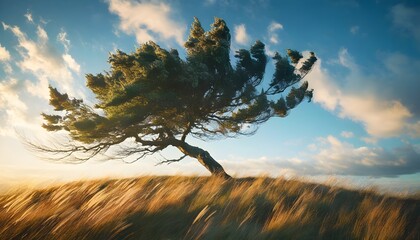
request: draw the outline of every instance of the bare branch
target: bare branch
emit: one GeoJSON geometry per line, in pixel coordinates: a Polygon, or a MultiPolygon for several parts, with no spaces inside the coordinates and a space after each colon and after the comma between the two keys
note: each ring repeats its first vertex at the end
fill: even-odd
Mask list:
{"type": "MultiPolygon", "coordinates": [[[[165,157],[165,160],[160,162],[156,164],[156,166],[164,164],[167,164],[168,165],[172,163],[181,161],[182,160],[186,157],[188,156],[186,155],[181,156],[180,158],[176,159],[166,159],[165,157]]],[[[164,158],[163,155],[162,157],[164,158]]]]}

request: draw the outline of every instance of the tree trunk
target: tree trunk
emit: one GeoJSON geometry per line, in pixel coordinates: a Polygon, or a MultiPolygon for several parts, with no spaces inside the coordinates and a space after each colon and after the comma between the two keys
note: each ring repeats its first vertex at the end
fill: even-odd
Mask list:
{"type": "Polygon", "coordinates": [[[225,179],[231,179],[232,177],[226,173],[222,166],[215,160],[214,160],[208,152],[198,147],[192,146],[187,143],[183,142],[180,143],[175,146],[184,154],[197,159],[208,171],[210,171],[213,176],[221,177],[225,179]]]}

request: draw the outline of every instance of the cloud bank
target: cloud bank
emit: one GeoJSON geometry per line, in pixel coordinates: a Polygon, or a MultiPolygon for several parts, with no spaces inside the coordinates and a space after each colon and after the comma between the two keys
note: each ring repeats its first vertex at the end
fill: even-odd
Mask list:
{"type": "Polygon", "coordinates": [[[408,144],[388,150],[380,147],[355,146],[352,144],[341,140],[333,136],[329,135],[330,136],[318,138],[315,143],[308,146],[309,152],[305,151],[296,157],[287,159],[276,157],[272,158],[264,156],[257,159],[247,159],[225,160],[220,163],[235,174],[242,176],[251,175],[268,174],[272,176],[284,175],[288,176],[299,176],[304,175],[308,176],[329,175],[358,176],[381,177],[396,177],[400,175],[417,173],[420,172],[420,151],[419,147],[408,144]]]}

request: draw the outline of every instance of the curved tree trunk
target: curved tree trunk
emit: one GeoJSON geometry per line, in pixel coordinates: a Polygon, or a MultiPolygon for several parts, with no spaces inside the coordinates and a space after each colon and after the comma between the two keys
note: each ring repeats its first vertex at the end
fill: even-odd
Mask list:
{"type": "Polygon", "coordinates": [[[222,166],[215,160],[214,160],[208,152],[198,147],[192,146],[187,143],[183,142],[176,145],[176,147],[184,154],[197,159],[208,171],[210,171],[213,176],[221,177],[225,179],[231,179],[232,177],[226,173],[222,166]]]}

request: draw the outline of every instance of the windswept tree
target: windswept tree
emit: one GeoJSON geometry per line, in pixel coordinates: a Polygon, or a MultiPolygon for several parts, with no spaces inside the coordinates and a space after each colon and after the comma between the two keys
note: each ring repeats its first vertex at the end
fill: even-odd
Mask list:
{"type": "Polygon", "coordinates": [[[264,43],[256,41],[249,50],[241,49],[235,53],[236,64],[232,66],[230,55],[231,34],[224,20],[216,17],[209,31],[205,31],[196,17],[185,45],[186,58],[182,59],[175,49],[165,50],[152,41],[141,45],[130,55],[120,51],[109,55],[110,71],[96,75],[86,74],[87,86],[97,98],[97,104],[91,107],[80,99],[74,99],[50,86],[50,104],[58,113],[53,115],[42,113],[45,120],[44,128],[50,131],[66,131],[71,139],[68,143],[48,145],[37,145],[38,150],[57,154],[61,158],[85,161],[98,154],[105,153],[113,146],[122,146],[117,156],[139,159],[171,147],[179,149],[183,156],[178,159],[166,159],[161,162],[168,163],[178,161],[188,156],[196,159],[214,175],[226,178],[230,178],[223,168],[207,151],[187,143],[186,138],[190,135],[200,139],[232,137],[254,133],[258,126],[273,117],[286,117],[288,113],[306,98],[310,101],[312,97],[312,90],[308,90],[308,82],[300,82],[308,73],[317,59],[312,51],[305,59],[299,51],[287,50],[287,56],[276,53],[273,58],[275,70],[270,81],[263,81],[267,62],[264,43]]]}

